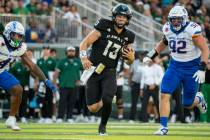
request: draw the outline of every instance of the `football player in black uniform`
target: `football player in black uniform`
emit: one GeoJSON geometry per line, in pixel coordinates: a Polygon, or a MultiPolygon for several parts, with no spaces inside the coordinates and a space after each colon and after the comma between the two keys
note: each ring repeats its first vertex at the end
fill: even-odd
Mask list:
{"type": "Polygon", "coordinates": [[[95,23],[93,31],[87,35],[85,39],[81,42],[80,47],[80,56],[84,69],[88,69],[92,66],[96,67],[95,71],[87,81],[86,90],[87,105],[89,110],[92,112],[98,112],[102,107],[101,114],[101,122],[99,126],[99,135],[106,135],[106,125],[111,112],[112,102],[113,97],[116,92],[117,88],[116,83],[116,68],[118,60],[121,56],[125,59],[128,64],[131,64],[134,60],[134,50],[132,46],[135,37],[134,33],[125,28],[126,24],[127,26],[132,16],[132,12],[128,6],[124,4],[119,4],[112,9],[112,20],[104,19],[100,19],[95,23]],[[92,44],[92,50],[89,58],[86,52],[87,48],[92,44]]]}

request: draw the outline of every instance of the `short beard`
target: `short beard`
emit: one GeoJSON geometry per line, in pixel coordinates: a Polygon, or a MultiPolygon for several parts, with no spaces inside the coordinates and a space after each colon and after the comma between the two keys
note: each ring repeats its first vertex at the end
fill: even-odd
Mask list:
{"type": "Polygon", "coordinates": [[[115,22],[115,26],[119,29],[122,29],[126,26],[124,25],[120,25],[115,22]]]}
{"type": "Polygon", "coordinates": [[[71,59],[75,57],[76,56],[66,56],[70,59],[71,59]]]}

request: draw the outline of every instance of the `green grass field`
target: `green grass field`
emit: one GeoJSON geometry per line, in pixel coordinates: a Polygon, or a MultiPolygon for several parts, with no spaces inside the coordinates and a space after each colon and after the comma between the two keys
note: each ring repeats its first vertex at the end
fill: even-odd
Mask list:
{"type": "Polygon", "coordinates": [[[107,128],[108,136],[101,136],[97,135],[97,130],[98,124],[84,124],[80,123],[72,124],[48,124],[50,125],[33,123],[25,124],[20,124],[22,131],[13,131],[9,129],[5,128],[4,124],[2,121],[0,124],[0,139],[4,139],[4,140],[8,139],[35,140],[52,140],[56,139],[73,140],[210,140],[210,124],[197,124],[199,123],[191,124],[170,124],[170,130],[168,136],[155,136],[151,134],[158,128],[158,124],[139,123],[131,124],[124,122],[110,122],[107,128]]]}

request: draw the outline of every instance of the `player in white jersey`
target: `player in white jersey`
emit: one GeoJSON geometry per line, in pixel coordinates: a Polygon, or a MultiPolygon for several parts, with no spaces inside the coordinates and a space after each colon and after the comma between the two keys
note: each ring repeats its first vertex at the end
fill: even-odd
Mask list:
{"type": "Polygon", "coordinates": [[[6,125],[7,127],[12,129],[13,130],[20,130],[20,127],[16,124],[16,120],[15,115],[17,114],[21,101],[22,92],[23,90],[18,80],[12,75],[7,71],[9,67],[9,63],[13,61],[17,58],[20,57],[22,62],[28,67],[33,74],[37,76],[40,80],[44,81],[45,85],[49,87],[52,91],[53,93],[57,93],[57,91],[56,87],[52,84],[50,80],[46,79],[45,75],[43,73],[37,65],[33,63],[26,53],[27,47],[23,40],[25,34],[25,30],[21,23],[20,23],[16,21],[13,21],[6,24],[3,34],[0,37],[0,87],[1,87],[6,90],[11,94],[11,98],[10,103],[11,101],[10,107],[10,111],[8,119],[6,121],[6,125]]]}
{"type": "Polygon", "coordinates": [[[180,83],[182,83],[184,91],[183,94],[183,102],[184,106],[190,109],[196,106],[200,109],[201,112],[206,112],[207,106],[203,96],[201,92],[197,92],[198,90],[198,84],[205,82],[205,73],[206,65],[208,61],[209,51],[205,38],[202,35],[202,28],[196,23],[188,21],[188,14],[185,8],[181,6],[174,6],[170,11],[168,17],[169,22],[163,26],[163,32],[164,36],[163,38],[152,51],[150,51],[144,59],[143,62],[146,63],[150,62],[156,56],[168,46],[170,50],[171,54],[171,59],[170,64],[162,80],[161,89],[160,112],[160,118],[161,128],[153,134],[160,135],[167,135],[168,132],[167,121],[170,111],[170,96],[180,83]]]}

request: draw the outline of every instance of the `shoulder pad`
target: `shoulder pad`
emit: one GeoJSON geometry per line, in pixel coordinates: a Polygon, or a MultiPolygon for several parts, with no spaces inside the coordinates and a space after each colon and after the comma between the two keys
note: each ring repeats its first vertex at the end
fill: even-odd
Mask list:
{"type": "Polygon", "coordinates": [[[100,31],[104,31],[107,30],[107,27],[108,29],[111,23],[112,23],[111,20],[106,19],[102,18],[98,20],[97,20],[95,24],[94,23],[94,28],[100,31]]]}
{"type": "Polygon", "coordinates": [[[21,47],[17,49],[17,50],[19,54],[19,56],[23,55],[26,51],[27,50],[27,46],[26,43],[23,42],[21,46],[19,46],[21,47]]]}
{"type": "Polygon", "coordinates": [[[135,36],[135,34],[131,31],[127,29],[126,30],[126,35],[128,38],[128,42],[129,44],[134,42],[135,36]]]}
{"type": "Polygon", "coordinates": [[[168,22],[164,24],[162,30],[162,31],[164,35],[168,34],[170,30],[170,26],[169,22],[168,22]]]}
{"type": "Polygon", "coordinates": [[[197,36],[202,35],[202,29],[200,25],[194,22],[190,22],[186,29],[186,30],[192,37],[196,37],[197,36]]]}

